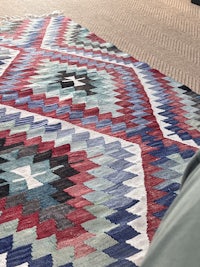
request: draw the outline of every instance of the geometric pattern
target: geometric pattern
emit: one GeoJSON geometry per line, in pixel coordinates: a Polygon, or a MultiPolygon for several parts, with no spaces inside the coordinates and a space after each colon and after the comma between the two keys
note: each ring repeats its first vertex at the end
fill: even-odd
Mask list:
{"type": "Polygon", "coordinates": [[[200,96],[194,93],[190,89],[131,57],[64,16],[29,18],[23,20],[5,21],[0,24],[0,258],[1,266],[49,266],[64,267],[97,266],[102,267],[140,266],[149,244],[165,213],[178,193],[181,177],[186,164],[200,147],[200,122],[199,118],[200,96]]]}

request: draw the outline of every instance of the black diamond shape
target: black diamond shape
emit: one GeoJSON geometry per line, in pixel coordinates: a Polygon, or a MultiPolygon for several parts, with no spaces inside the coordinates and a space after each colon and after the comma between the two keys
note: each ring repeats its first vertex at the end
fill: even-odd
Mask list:
{"type": "Polygon", "coordinates": [[[66,71],[61,71],[60,71],[58,76],[57,74],[58,79],[58,83],[59,81],[62,87],[63,88],[74,87],[75,91],[83,90],[86,92],[87,96],[97,94],[91,90],[95,88],[92,84],[91,86],[91,81],[87,74],[77,74],[74,72],[67,73],[66,71]],[[70,77],[74,77],[74,79],[82,83],[84,84],[82,85],[75,85],[74,81],[70,79],[70,77]]]}

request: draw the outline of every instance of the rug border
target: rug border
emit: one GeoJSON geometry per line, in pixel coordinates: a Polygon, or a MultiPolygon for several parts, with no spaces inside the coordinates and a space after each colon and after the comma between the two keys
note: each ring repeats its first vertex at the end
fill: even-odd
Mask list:
{"type": "Polygon", "coordinates": [[[34,19],[50,17],[64,16],[64,12],[59,10],[55,10],[55,11],[50,12],[52,13],[47,13],[39,15],[30,14],[26,14],[22,16],[0,16],[0,22],[7,21],[21,21],[25,19],[34,19]]]}

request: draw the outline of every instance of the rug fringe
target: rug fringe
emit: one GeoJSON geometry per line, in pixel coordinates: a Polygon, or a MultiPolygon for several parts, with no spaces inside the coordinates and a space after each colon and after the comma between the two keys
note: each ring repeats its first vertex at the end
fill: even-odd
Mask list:
{"type": "Polygon", "coordinates": [[[52,17],[56,17],[61,15],[65,15],[64,14],[62,11],[58,11],[56,10],[51,13],[47,14],[37,15],[27,14],[21,17],[22,16],[0,16],[0,20],[3,21],[20,21],[26,19],[35,19],[39,18],[52,17]]]}

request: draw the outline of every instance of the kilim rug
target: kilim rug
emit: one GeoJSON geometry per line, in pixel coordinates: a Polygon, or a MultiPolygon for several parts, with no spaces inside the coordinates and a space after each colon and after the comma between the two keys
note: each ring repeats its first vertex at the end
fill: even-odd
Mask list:
{"type": "Polygon", "coordinates": [[[116,48],[66,17],[60,15],[37,18],[27,18],[22,20],[2,21],[0,25],[0,174],[0,266],[40,267],[85,267],[96,266],[124,267],[139,266],[148,248],[150,242],[164,214],[176,196],[179,188],[181,176],[187,163],[200,146],[200,97],[185,86],[176,82],[116,48]]]}

